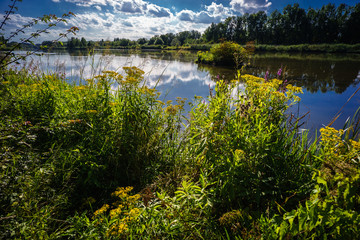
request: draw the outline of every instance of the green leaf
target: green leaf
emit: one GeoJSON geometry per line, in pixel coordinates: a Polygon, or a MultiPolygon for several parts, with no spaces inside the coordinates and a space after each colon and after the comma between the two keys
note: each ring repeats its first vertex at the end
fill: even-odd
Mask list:
{"type": "Polygon", "coordinates": [[[319,176],[317,178],[317,182],[318,184],[322,184],[326,186],[327,188],[327,183],[324,179],[319,176]]]}

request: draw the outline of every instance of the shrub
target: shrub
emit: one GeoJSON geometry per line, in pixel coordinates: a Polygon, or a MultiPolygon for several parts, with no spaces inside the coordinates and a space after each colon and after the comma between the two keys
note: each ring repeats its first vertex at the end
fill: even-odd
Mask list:
{"type": "Polygon", "coordinates": [[[224,42],[211,47],[210,52],[207,51],[205,52],[198,51],[197,62],[200,63],[205,63],[210,64],[212,63],[218,65],[225,65],[236,66],[237,68],[245,63],[246,60],[248,55],[245,49],[238,44],[231,42],[224,42]]]}

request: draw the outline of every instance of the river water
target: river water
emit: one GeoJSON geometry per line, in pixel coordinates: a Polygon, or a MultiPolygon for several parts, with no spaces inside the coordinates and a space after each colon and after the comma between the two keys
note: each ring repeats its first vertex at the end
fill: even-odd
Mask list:
{"type": "MultiPolygon", "coordinates": [[[[192,99],[196,96],[208,97],[210,89],[214,88],[216,79],[233,79],[236,74],[236,69],[199,65],[194,63],[196,52],[180,51],[168,52],[148,51],[98,50],[90,55],[86,52],[55,52],[47,53],[42,56],[35,56],[27,60],[26,65],[33,69],[37,68],[46,72],[57,72],[65,75],[69,81],[78,81],[98,74],[103,70],[114,70],[121,73],[124,66],[136,66],[145,71],[145,81],[148,86],[157,88],[161,93],[160,100],[173,100],[177,97],[192,99]]],[[[253,55],[249,61],[249,65],[244,72],[263,77],[267,71],[275,78],[279,68],[283,69],[281,78],[292,84],[303,88],[304,94],[299,95],[302,99],[298,106],[292,106],[292,112],[301,116],[305,114],[303,127],[312,131],[328,124],[341,108],[340,117],[331,125],[337,128],[342,128],[346,120],[353,115],[360,104],[360,91],[352,97],[355,91],[360,87],[360,55],[312,54],[278,53],[264,53],[253,55]]]]}

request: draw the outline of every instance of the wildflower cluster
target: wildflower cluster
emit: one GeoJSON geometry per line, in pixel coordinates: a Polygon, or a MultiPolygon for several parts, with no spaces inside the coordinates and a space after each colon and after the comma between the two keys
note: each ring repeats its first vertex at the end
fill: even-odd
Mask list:
{"type": "Polygon", "coordinates": [[[122,82],[123,84],[136,85],[144,79],[143,74],[144,76],[144,71],[136,67],[123,67],[123,69],[125,72],[127,76],[126,75],[125,81],[122,82]]]}
{"type": "MultiPolygon", "coordinates": [[[[176,100],[178,104],[176,105],[172,105],[171,103],[173,102],[170,100],[168,100],[166,104],[168,106],[164,108],[165,113],[166,113],[170,115],[175,115],[180,112],[184,110],[184,105],[187,99],[188,98],[185,98],[177,97],[176,100]]],[[[161,102],[160,104],[162,105],[161,102]]]]}
{"type": "Polygon", "coordinates": [[[339,170],[343,171],[351,168],[350,164],[358,162],[360,158],[360,142],[351,139],[348,141],[343,140],[344,133],[345,133],[343,129],[338,130],[327,126],[327,127],[320,129],[321,137],[322,154],[325,167],[329,168],[333,171],[337,171],[339,170]]]}
{"type": "Polygon", "coordinates": [[[344,143],[341,138],[345,131],[341,130],[337,130],[331,127],[327,127],[319,129],[322,137],[322,144],[325,154],[330,157],[339,157],[339,155],[343,152],[344,148],[344,143]]]}
{"type": "Polygon", "coordinates": [[[108,222],[109,224],[107,228],[107,237],[113,236],[120,237],[125,237],[127,234],[129,229],[129,225],[137,219],[141,213],[141,209],[136,207],[140,198],[140,194],[130,195],[129,194],[133,189],[133,187],[120,187],[111,195],[119,199],[111,205],[113,206],[111,207],[107,204],[103,205],[101,208],[94,212],[94,218],[97,218],[98,223],[108,222]],[[108,221],[104,221],[105,217],[109,218],[108,221]]]}

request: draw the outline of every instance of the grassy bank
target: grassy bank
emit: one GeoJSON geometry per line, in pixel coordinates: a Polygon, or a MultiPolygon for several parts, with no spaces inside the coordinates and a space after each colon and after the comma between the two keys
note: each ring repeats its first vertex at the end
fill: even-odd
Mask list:
{"type": "Polygon", "coordinates": [[[264,79],[244,74],[230,83],[218,82],[214,93],[205,99],[195,96],[193,101],[179,98],[176,102],[160,102],[157,91],[142,84],[144,72],[134,67],[124,67],[121,73],[107,71],[86,81],[83,85],[72,84],[58,74],[30,73],[26,70],[1,70],[0,95],[0,140],[1,146],[0,203],[0,238],[54,239],[59,238],[82,239],[260,239],[303,239],[315,237],[334,239],[355,239],[360,237],[360,155],[359,128],[356,121],[345,131],[327,127],[321,130],[321,136],[310,143],[306,132],[300,133],[297,120],[285,114],[287,108],[298,101],[301,89],[287,84],[279,79],[264,79]],[[192,109],[188,114],[183,111],[184,104],[190,104],[192,109]],[[239,82],[245,83],[245,90],[239,89],[239,82]]]}
{"type": "MultiPolygon", "coordinates": [[[[275,45],[255,44],[252,49],[258,52],[288,52],[319,53],[360,53],[360,44],[310,44],[288,45],[275,45]]],[[[152,45],[143,45],[121,46],[106,46],[108,45],[100,46],[96,46],[96,49],[133,49],[156,50],[185,50],[204,51],[208,51],[217,44],[188,44],[190,45],[178,46],[152,45]]],[[[49,50],[66,50],[66,47],[50,47],[49,50]]],[[[89,50],[92,48],[74,48],[70,50],[89,50]]],[[[250,47],[247,45],[243,45],[243,47],[250,47]]],[[[24,50],[28,50],[30,48],[24,48],[24,50]]],[[[6,48],[3,50],[7,50],[6,48]]]]}
{"type": "Polygon", "coordinates": [[[281,52],[307,52],[312,53],[310,52],[317,53],[360,53],[360,44],[310,44],[288,45],[264,45],[259,44],[255,45],[255,50],[258,51],[281,52]]]}

